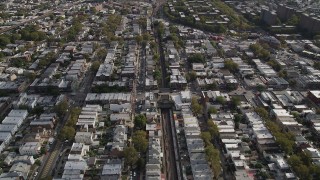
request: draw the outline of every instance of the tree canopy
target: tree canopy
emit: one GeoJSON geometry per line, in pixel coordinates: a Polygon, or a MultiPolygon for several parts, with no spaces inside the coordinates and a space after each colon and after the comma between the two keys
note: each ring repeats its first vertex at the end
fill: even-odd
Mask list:
{"type": "Polygon", "coordinates": [[[211,107],[208,109],[208,113],[211,114],[217,114],[217,109],[213,107],[211,107]]]}
{"type": "Polygon", "coordinates": [[[256,109],[255,107],[255,112],[264,120],[268,119],[269,118],[269,114],[267,110],[265,108],[261,107],[257,107],[256,109]]]}
{"type": "Polygon", "coordinates": [[[135,128],[140,129],[144,129],[146,124],[147,120],[146,116],[142,114],[138,114],[140,115],[135,116],[134,122],[135,128]]]}
{"type": "Polygon", "coordinates": [[[145,153],[147,149],[148,145],[148,140],[146,138],[146,132],[142,130],[139,130],[135,132],[133,136],[132,141],[136,150],[141,153],[145,153]]]}
{"type": "Polygon", "coordinates": [[[199,103],[197,98],[196,97],[192,97],[191,106],[191,108],[194,114],[198,115],[202,114],[203,110],[203,106],[200,104],[199,103]]]}
{"type": "Polygon", "coordinates": [[[219,150],[215,148],[212,144],[210,144],[205,148],[205,152],[207,159],[211,166],[213,173],[216,178],[220,176],[221,171],[220,158],[220,154],[219,150]]]}
{"type": "Polygon", "coordinates": [[[64,126],[64,127],[59,134],[60,139],[65,140],[65,139],[70,140],[72,140],[74,137],[75,133],[75,129],[72,127],[68,126],[64,126]]]}
{"type": "Polygon", "coordinates": [[[138,153],[134,147],[132,146],[128,146],[130,147],[126,147],[123,152],[124,156],[125,163],[127,166],[131,166],[135,165],[138,160],[139,156],[138,158],[138,153]]]}
{"type": "Polygon", "coordinates": [[[215,138],[219,136],[219,130],[217,126],[212,120],[208,120],[207,125],[208,125],[208,129],[213,139],[214,138],[215,138]]]}
{"type": "Polygon", "coordinates": [[[195,81],[197,77],[196,72],[194,71],[192,71],[187,74],[186,75],[186,80],[189,82],[195,81]]]}
{"type": "Polygon", "coordinates": [[[240,105],[241,101],[239,97],[237,96],[233,96],[231,99],[231,108],[236,109],[236,107],[240,105]]]}
{"type": "Polygon", "coordinates": [[[226,99],[222,96],[217,96],[216,99],[217,103],[222,104],[220,105],[224,105],[226,103],[226,99]]]}
{"type": "Polygon", "coordinates": [[[266,125],[271,132],[275,137],[276,141],[280,146],[287,154],[291,154],[293,151],[293,147],[295,143],[295,139],[293,134],[289,132],[282,132],[279,126],[274,122],[270,120],[267,120],[266,123],[266,125]]]}
{"type": "Polygon", "coordinates": [[[91,66],[91,69],[93,72],[97,72],[99,68],[101,63],[98,61],[94,61],[91,66]]]}
{"type": "Polygon", "coordinates": [[[254,43],[256,44],[251,44],[249,47],[254,53],[258,58],[260,58],[264,60],[266,60],[270,58],[270,52],[267,50],[268,46],[264,44],[265,45],[261,45],[260,43],[254,43]]]}
{"type": "Polygon", "coordinates": [[[296,26],[299,24],[300,20],[300,18],[296,15],[292,15],[287,21],[286,23],[287,25],[296,26]]]}
{"type": "Polygon", "coordinates": [[[198,53],[196,54],[194,54],[188,57],[187,60],[190,64],[195,63],[205,63],[205,58],[202,54],[198,53]]]}
{"type": "Polygon", "coordinates": [[[107,49],[103,48],[102,48],[98,50],[96,55],[96,59],[99,60],[104,60],[105,56],[106,58],[107,53],[107,49]]]}
{"type": "Polygon", "coordinates": [[[28,41],[41,41],[46,39],[47,37],[46,33],[42,31],[39,31],[39,26],[33,25],[29,25],[27,26],[21,30],[20,31],[19,33],[21,34],[21,39],[28,41]]]}
{"type": "Polygon", "coordinates": [[[157,33],[160,37],[162,37],[165,31],[165,27],[163,23],[160,21],[155,21],[154,24],[154,28],[156,29],[157,33]]]}
{"type": "Polygon", "coordinates": [[[64,118],[63,117],[66,113],[68,109],[69,105],[67,100],[63,100],[57,104],[54,108],[54,110],[60,118],[64,118]]]}
{"type": "Polygon", "coordinates": [[[272,59],[266,63],[271,66],[275,71],[279,72],[282,68],[281,66],[276,60],[272,59]]]}
{"type": "Polygon", "coordinates": [[[204,132],[201,132],[201,137],[205,143],[206,144],[207,144],[211,143],[212,137],[210,133],[211,132],[206,132],[208,131],[204,132]]]}
{"type": "Polygon", "coordinates": [[[138,19],[138,23],[142,29],[146,29],[147,27],[147,19],[144,17],[142,17],[138,19]]]}
{"type": "Polygon", "coordinates": [[[317,177],[319,177],[320,173],[320,166],[313,164],[312,161],[310,154],[307,154],[306,152],[302,152],[297,154],[292,155],[288,158],[288,162],[289,164],[300,179],[304,179],[308,180],[309,179],[313,179],[312,176],[314,175],[317,177]]]}
{"type": "Polygon", "coordinates": [[[313,67],[318,70],[320,70],[320,62],[314,62],[313,67]]]}
{"type": "Polygon", "coordinates": [[[224,67],[230,71],[232,72],[236,72],[238,68],[238,64],[237,64],[231,60],[225,60],[224,63],[224,67]]]}

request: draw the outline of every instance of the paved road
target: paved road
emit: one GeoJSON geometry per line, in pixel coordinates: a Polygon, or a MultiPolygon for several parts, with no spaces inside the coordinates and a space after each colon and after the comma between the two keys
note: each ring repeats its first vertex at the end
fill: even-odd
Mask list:
{"type": "Polygon", "coordinates": [[[157,34],[156,30],[154,30],[154,34],[155,36],[156,42],[159,46],[157,47],[160,49],[158,49],[160,57],[160,61],[162,77],[162,82],[161,84],[162,88],[167,88],[169,87],[169,83],[166,78],[167,76],[167,71],[165,61],[164,49],[162,45],[162,41],[161,37],[157,34]]]}
{"type": "MultiPolygon", "coordinates": [[[[136,69],[135,67],[135,72],[133,73],[135,73],[133,81],[133,85],[131,95],[131,106],[132,114],[131,118],[132,120],[131,125],[128,125],[133,127],[133,121],[135,116],[136,104],[136,99],[137,91],[136,93],[137,87],[137,80],[139,77],[138,73],[139,71],[139,67],[137,67],[136,69]]],[[[139,63],[140,55],[140,46],[139,46],[137,51],[137,55],[136,59],[137,63],[139,63]]],[[[131,135],[133,132],[133,128],[131,128],[131,135]]]]}

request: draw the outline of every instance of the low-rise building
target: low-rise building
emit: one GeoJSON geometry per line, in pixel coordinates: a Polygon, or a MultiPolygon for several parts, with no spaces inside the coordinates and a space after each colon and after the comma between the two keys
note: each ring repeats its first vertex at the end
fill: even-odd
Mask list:
{"type": "Polygon", "coordinates": [[[30,171],[31,165],[26,164],[21,162],[20,162],[13,164],[13,165],[7,173],[3,173],[0,175],[0,179],[27,179],[28,175],[30,171]]]}
{"type": "Polygon", "coordinates": [[[20,145],[19,151],[20,155],[32,155],[30,156],[36,155],[40,153],[41,145],[39,142],[28,142],[24,143],[21,147],[20,145]]]}
{"type": "Polygon", "coordinates": [[[124,151],[122,150],[126,147],[127,137],[127,127],[123,125],[116,125],[113,132],[113,141],[108,143],[107,145],[111,147],[111,150],[113,150],[124,151]]]}
{"type": "Polygon", "coordinates": [[[17,132],[18,128],[19,127],[15,124],[0,124],[0,132],[8,132],[12,134],[10,135],[13,135],[17,132]]]}
{"type": "Polygon", "coordinates": [[[121,179],[122,173],[122,161],[119,159],[108,159],[106,164],[103,166],[101,176],[100,175],[101,180],[117,180],[121,179]]]}
{"type": "Polygon", "coordinates": [[[84,161],[67,161],[64,167],[64,171],[62,177],[62,179],[75,179],[82,180],[86,171],[88,168],[88,166],[86,162],[84,161]]]}
{"type": "Polygon", "coordinates": [[[93,142],[93,132],[77,132],[75,136],[75,142],[78,143],[82,143],[87,145],[91,145],[93,142]]]}

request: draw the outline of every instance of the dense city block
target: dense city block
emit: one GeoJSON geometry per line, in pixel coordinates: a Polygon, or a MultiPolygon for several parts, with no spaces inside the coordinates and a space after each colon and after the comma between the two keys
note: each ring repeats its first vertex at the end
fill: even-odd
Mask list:
{"type": "Polygon", "coordinates": [[[320,2],[316,0],[241,0],[195,0],[125,1],[83,0],[75,1],[55,0],[43,1],[5,0],[0,3],[0,180],[18,179],[23,180],[94,180],[98,179],[107,180],[251,180],[260,179],[291,180],[304,180],[319,179],[320,173],[320,2]]]}

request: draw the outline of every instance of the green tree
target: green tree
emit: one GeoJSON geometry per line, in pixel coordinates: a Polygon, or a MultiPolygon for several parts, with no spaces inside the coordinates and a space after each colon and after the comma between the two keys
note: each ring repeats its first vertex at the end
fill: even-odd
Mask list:
{"type": "Polygon", "coordinates": [[[76,108],[72,108],[70,111],[70,115],[68,121],[67,120],[66,126],[75,127],[76,123],[78,119],[78,117],[81,112],[81,108],[77,107],[76,108]]]}
{"type": "Polygon", "coordinates": [[[154,23],[154,27],[157,31],[157,33],[161,38],[164,33],[165,29],[165,28],[164,24],[160,21],[155,21],[154,23]]]}
{"type": "Polygon", "coordinates": [[[260,84],[259,83],[256,87],[257,91],[261,92],[265,90],[266,89],[264,85],[260,84]]]}
{"type": "Polygon", "coordinates": [[[158,62],[160,58],[159,54],[155,53],[153,56],[153,60],[157,62],[158,62]]]}
{"type": "Polygon", "coordinates": [[[217,114],[217,109],[213,107],[211,107],[208,109],[208,113],[211,114],[217,114]]]}
{"type": "Polygon", "coordinates": [[[257,107],[256,109],[255,107],[255,111],[263,120],[267,120],[269,118],[269,114],[267,110],[265,108],[261,107],[257,107]]]}
{"type": "Polygon", "coordinates": [[[37,76],[36,73],[32,72],[31,72],[27,74],[26,73],[26,77],[27,77],[29,81],[31,81],[35,80],[37,76]]]}
{"type": "Polygon", "coordinates": [[[140,157],[137,162],[137,169],[141,171],[144,170],[145,166],[145,162],[144,158],[142,158],[140,157]]]}
{"type": "Polygon", "coordinates": [[[68,110],[69,105],[67,100],[63,99],[65,100],[63,100],[57,104],[54,108],[55,113],[57,113],[57,114],[60,118],[64,118],[63,117],[66,113],[68,110]]]}
{"type": "Polygon", "coordinates": [[[222,96],[217,96],[216,99],[217,103],[220,103],[218,104],[224,105],[226,102],[225,98],[222,96]]]}
{"type": "Polygon", "coordinates": [[[190,64],[195,63],[205,63],[205,58],[202,54],[196,53],[198,54],[194,54],[188,57],[187,60],[190,64]]]}
{"type": "Polygon", "coordinates": [[[55,79],[59,79],[63,76],[62,75],[61,73],[57,73],[53,75],[53,78],[55,79]]]}
{"type": "Polygon", "coordinates": [[[35,161],[35,163],[38,167],[39,166],[43,163],[38,159],[35,161]]]}
{"type": "Polygon", "coordinates": [[[215,90],[219,87],[218,86],[216,82],[211,83],[213,84],[207,84],[206,87],[207,90],[215,90]]]}
{"type": "Polygon", "coordinates": [[[208,161],[211,166],[213,173],[216,179],[220,176],[221,170],[220,158],[220,154],[219,150],[218,150],[211,144],[209,145],[205,148],[205,151],[206,157],[208,161]]]}
{"type": "Polygon", "coordinates": [[[292,15],[290,19],[289,18],[286,24],[288,25],[297,26],[299,24],[300,20],[300,18],[296,15],[292,15]]]}
{"type": "Polygon", "coordinates": [[[198,99],[196,97],[192,97],[191,106],[191,108],[194,114],[195,113],[197,115],[198,115],[202,114],[203,110],[203,108],[201,104],[199,104],[198,99]]]}
{"type": "Polygon", "coordinates": [[[288,81],[290,86],[293,87],[295,87],[297,83],[298,82],[294,79],[291,79],[288,81]]]}
{"type": "Polygon", "coordinates": [[[101,63],[98,61],[94,61],[91,66],[91,71],[93,72],[97,72],[99,68],[101,63]]]}
{"type": "Polygon", "coordinates": [[[13,33],[11,36],[11,41],[14,42],[17,40],[20,40],[21,38],[21,34],[17,33],[13,33]]]}
{"type": "Polygon", "coordinates": [[[152,36],[148,33],[143,33],[142,36],[144,41],[150,41],[151,37],[152,36]]]}
{"type": "Polygon", "coordinates": [[[59,138],[62,140],[66,140],[64,139],[71,140],[74,138],[75,133],[75,129],[72,127],[68,126],[64,126],[64,127],[61,131],[59,135],[59,138]]]}
{"type": "Polygon", "coordinates": [[[170,25],[169,28],[170,33],[177,34],[179,33],[179,30],[177,26],[170,25]]]}
{"type": "Polygon", "coordinates": [[[144,17],[142,17],[138,19],[138,23],[140,26],[141,27],[143,28],[141,29],[146,29],[147,27],[147,19],[144,17]]]}
{"type": "Polygon", "coordinates": [[[278,72],[278,76],[282,78],[287,78],[287,71],[283,70],[282,70],[278,72]]]}
{"type": "Polygon", "coordinates": [[[156,42],[152,41],[150,43],[150,47],[154,55],[157,51],[157,46],[156,42]]]}
{"type": "Polygon", "coordinates": [[[141,35],[137,35],[135,38],[136,42],[139,44],[143,41],[143,37],[141,35]]]}
{"type": "Polygon", "coordinates": [[[293,151],[293,149],[294,141],[291,140],[281,135],[281,136],[276,137],[276,141],[287,154],[291,154],[293,151]]]}
{"type": "Polygon", "coordinates": [[[190,71],[192,72],[189,72],[186,76],[187,81],[190,82],[195,81],[197,76],[195,71],[190,71]]]}
{"type": "Polygon", "coordinates": [[[1,35],[0,38],[0,47],[3,47],[10,43],[10,41],[9,37],[5,36],[6,35],[1,35]]]}
{"type": "Polygon", "coordinates": [[[29,34],[29,38],[28,39],[36,41],[39,39],[39,36],[37,32],[33,32],[29,34]]]}
{"type": "Polygon", "coordinates": [[[215,138],[219,136],[219,130],[217,125],[211,120],[210,119],[207,123],[208,127],[208,129],[213,139],[214,138],[215,138]]]}
{"type": "Polygon", "coordinates": [[[138,153],[134,147],[130,146],[128,147],[126,147],[123,152],[124,156],[124,160],[126,165],[129,166],[134,166],[138,160],[139,156],[138,158],[138,153]]]}
{"type": "Polygon", "coordinates": [[[135,116],[134,122],[135,128],[140,129],[144,129],[146,124],[147,120],[146,116],[142,114],[138,114],[140,115],[135,116]]]}
{"type": "Polygon", "coordinates": [[[159,80],[157,81],[161,80],[161,73],[157,68],[153,73],[153,75],[154,79],[159,80]]]}
{"type": "Polygon", "coordinates": [[[146,152],[148,145],[148,140],[146,138],[146,132],[142,130],[138,130],[140,131],[136,131],[133,136],[132,141],[136,150],[139,152],[144,153],[146,152]]]}
{"type": "Polygon", "coordinates": [[[107,50],[104,48],[102,48],[98,50],[96,56],[97,60],[104,60],[104,58],[105,58],[107,54],[107,50]]]}
{"type": "Polygon", "coordinates": [[[42,155],[46,153],[47,151],[47,149],[45,147],[41,147],[40,150],[40,154],[42,154],[42,155]]]}
{"type": "Polygon", "coordinates": [[[44,107],[38,105],[34,107],[30,113],[30,114],[34,114],[40,116],[43,112],[44,114],[44,107]]]}
{"type": "Polygon", "coordinates": [[[239,97],[235,96],[234,96],[232,97],[231,98],[231,108],[235,109],[236,107],[240,105],[241,101],[239,97]]]}
{"type": "Polygon", "coordinates": [[[273,59],[267,62],[267,64],[271,66],[274,70],[278,72],[282,70],[282,69],[281,65],[275,60],[273,59]]]}
{"type": "Polygon", "coordinates": [[[224,67],[230,71],[232,72],[236,72],[238,68],[238,64],[237,64],[231,60],[225,60],[224,63],[224,67]]]}
{"type": "Polygon", "coordinates": [[[316,61],[317,62],[314,62],[313,66],[315,69],[320,70],[320,62],[316,61]]]}
{"type": "Polygon", "coordinates": [[[311,173],[314,174],[315,177],[319,177],[320,173],[320,166],[318,165],[311,165],[310,170],[311,173]]]}
{"type": "Polygon", "coordinates": [[[210,133],[211,132],[201,132],[201,137],[205,143],[206,144],[210,144],[211,142],[212,137],[210,133]]]}
{"type": "Polygon", "coordinates": [[[254,43],[256,44],[251,44],[249,47],[254,53],[257,57],[262,59],[266,60],[270,58],[270,53],[267,49],[270,47],[266,44],[254,43]]]}
{"type": "Polygon", "coordinates": [[[308,166],[308,167],[312,165],[312,161],[313,161],[310,153],[308,152],[302,152],[300,153],[299,154],[299,155],[303,163],[308,166]]]}

